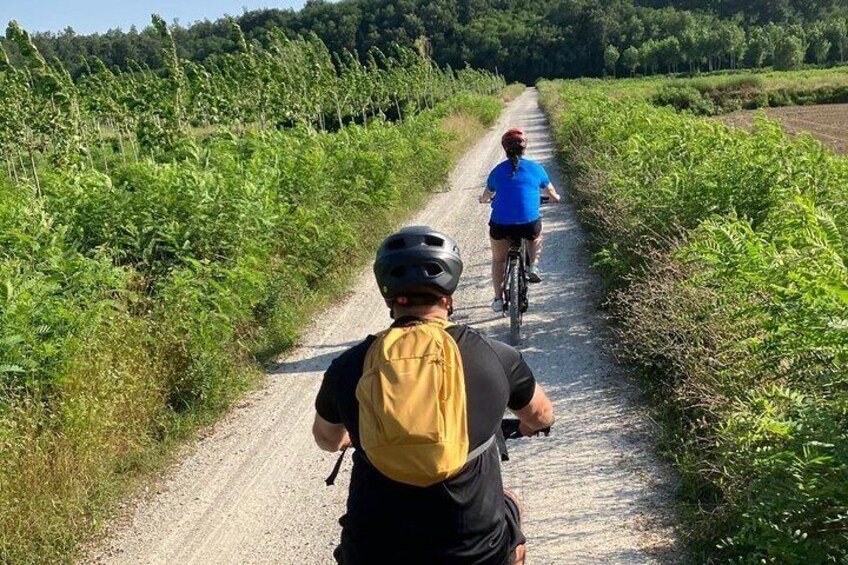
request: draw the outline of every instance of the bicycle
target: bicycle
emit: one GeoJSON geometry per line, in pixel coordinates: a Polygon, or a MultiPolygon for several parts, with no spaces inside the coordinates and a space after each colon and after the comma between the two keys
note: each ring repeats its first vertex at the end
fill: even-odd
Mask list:
{"type": "MultiPolygon", "coordinates": [[[[495,436],[495,440],[501,461],[505,462],[510,460],[506,440],[512,440],[524,437],[520,431],[520,420],[516,418],[502,418],[498,432],[495,436]]],[[[338,475],[347,450],[352,446],[347,446],[342,448],[335,464],[330,474],[325,480],[326,486],[333,486],[338,475]]],[[[541,436],[548,437],[551,431],[551,427],[549,425],[547,428],[536,430],[531,437],[537,437],[541,436]]]]}
{"type": "Polygon", "coordinates": [[[510,321],[510,340],[513,345],[520,343],[520,333],[523,315],[529,307],[528,290],[529,279],[527,273],[527,266],[529,262],[529,255],[526,242],[523,238],[513,238],[510,243],[504,275],[504,287],[503,291],[504,305],[504,312],[508,314],[510,321]]]}
{"type": "MultiPolygon", "coordinates": [[[[520,330],[523,319],[523,315],[529,308],[528,289],[529,280],[526,267],[530,264],[530,259],[526,241],[520,238],[511,238],[504,273],[502,294],[504,306],[503,311],[510,319],[510,340],[512,345],[518,345],[521,339],[520,330]]],[[[549,203],[550,197],[540,195],[540,206],[549,203]]]]}

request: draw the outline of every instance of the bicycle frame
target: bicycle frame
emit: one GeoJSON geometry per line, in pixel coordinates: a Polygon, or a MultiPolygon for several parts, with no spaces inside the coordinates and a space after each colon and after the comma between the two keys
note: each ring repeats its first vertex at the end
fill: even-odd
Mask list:
{"type": "Polygon", "coordinates": [[[517,238],[512,240],[508,253],[504,276],[504,309],[510,319],[510,341],[515,345],[520,342],[520,330],[523,314],[528,308],[527,288],[528,280],[526,270],[528,262],[528,254],[525,240],[517,238]]]}

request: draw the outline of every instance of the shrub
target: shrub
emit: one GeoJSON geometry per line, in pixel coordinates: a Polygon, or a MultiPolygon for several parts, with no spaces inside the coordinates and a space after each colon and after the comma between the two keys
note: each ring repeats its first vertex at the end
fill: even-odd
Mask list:
{"type": "Polygon", "coordinates": [[[365,126],[352,125],[330,134],[300,128],[275,132],[215,135],[182,141],[168,157],[128,159],[106,153],[107,167],[57,169],[39,162],[42,196],[0,178],[0,508],[0,561],[22,563],[68,559],[80,538],[91,531],[131,476],[150,467],[173,442],[216,415],[262,373],[255,360],[267,359],[293,343],[311,309],[347,284],[342,275],[360,267],[380,239],[433,190],[443,186],[455,158],[452,135],[443,129],[444,117],[459,113],[493,123],[502,105],[494,98],[463,96],[438,108],[395,123],[375,120],[365,126]]]}
{"type": "Polygon", "coordinates": [[[598,264],[611,282],[613,306],[618,318],[619,353],[643,372],[669,436],[668,451],[682,473],[682,513],[695,559],[704,562],[783,563],[842,562],[848,558],[848,447],[848,370],[848,191],[848,159],[833,156],[808,136],[787,140],[776,124],[760,120],[752,134],[648,104],[637,96],[610,99],[591,85],[547,82],[540,86],[546,107],[563,110],[553,117],[556,138],[582,218],[591,231],[598,264]]]}

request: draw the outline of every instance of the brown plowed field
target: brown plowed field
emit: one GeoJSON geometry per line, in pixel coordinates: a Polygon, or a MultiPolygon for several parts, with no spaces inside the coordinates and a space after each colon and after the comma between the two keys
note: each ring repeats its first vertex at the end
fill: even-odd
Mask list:
{"type": "MultiPolygon", "coordinates": [[[[763,110],[769,118],[779,120],[787,132],[794,134],[804,132],[808,132],[838,153],[848,154],[848,104],[834,104],[828,105],[798,106],[794,107],[768,108],[763,110]]],[[[737,112],[723,116],[722,120],[731,125],[743,127],[750,127],[758,110],[737,112]]]]}

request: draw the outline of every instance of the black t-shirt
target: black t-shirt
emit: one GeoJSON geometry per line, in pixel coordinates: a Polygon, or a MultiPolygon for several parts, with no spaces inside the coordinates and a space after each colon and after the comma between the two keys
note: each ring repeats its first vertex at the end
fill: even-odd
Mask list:
{"type": "MultiPolygon", "coordinates": [[[[350,434],[355,450],[346,515],[339,520],[343,527],[342,542],[335,556],[344,564],[385,563],[460,565],[499,565],[507,560],[510,549],[504,516],[504,500],[498,451],[494,444],[482,455],[473,460],[455,477],[426,488],[411,486],[388,479],[369,464],[359,443],[358,424],[359,409],[355,394],[367,351],[375,337],[370,336],[334,360],[325,374],[316,402],[316,410],[321,417],[332,423],[343,424],[350,434]]],[[[498,429],[506,407],[517,410],[528,405],[536,388],[534,376],[518,351],[507,345],[483,336],[467,326],[450,326],[447,331],[457,343],[462,357],[465,379],[469,435],[472,449],[484,444],[498,429]]],[[[408,318],[396,321],[395,326],[417,322],[408,318]]]]}

